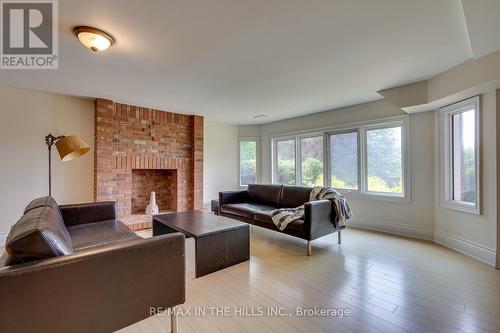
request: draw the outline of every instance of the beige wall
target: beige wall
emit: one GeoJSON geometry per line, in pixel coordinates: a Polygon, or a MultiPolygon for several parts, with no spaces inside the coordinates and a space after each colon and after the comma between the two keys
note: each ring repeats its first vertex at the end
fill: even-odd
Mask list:
{"type": "MultiPolygon", "coordinates": [[[[439,201],[439,144],[438,111],[410,114],[410,149],[411,199],[410,203],[399,203],[380,200],[349,197],[354,215],[351,221],[352,225],[432,240],[443,245],[472,256],[491,265],[495,263],[497,224],[496,202],[497,198],[496,157],[496,90],[481,95],[482,113],[481,117],[482,177],[481,186],[482,204],[481,215],[475,215],[442,208],[439,201]]],[[[261,166],[263,183],[271,183],[271,136],[298,131],[318,129],[348,123],[376,119],[404,114],[398,107],[387,101],[382,100],[258,126],[240,126],[239,136],[261,136],[261,166]]]]}
{"type": "MultiPolygon", "coordinates": [[[[437,130],[437,111],[410,115],[410,149],[411,203],[398,203],[379,200],[351,198],[354,215],[352,223],[360,226],[434,240],[444,245],[466,253],[493,265],[495,257],[497,227],[496,124],[496,114],[497,104],[495,90],[482,94],[482,214],[477,216],[441,208],[439,204],[439,176],[437,130]]],[[[49,132],[56,134],[79,134],[93,147],[93,101],[78,98],[6,87],[0,87],[0,111],[3,119],[0,125],[0,152],[3,159],[0,171],[0,209],[2,216],[0,223],[0,242],[4,241],[11,225],[17,221],[25,205],[33,198],[47,194],[47,153],[43,138],[49,132]]],[[[204,204],[208,205],[220,190],[236,189],[238,185],[238,136],[261,136],[261,178],[263,183],[271,183],[271,136],[295,131],[321,128],[354,122],[377,119],[405,114],[389,101],[380,100],[373,102],[257,126],[241,126],[205,121],[204,204]]],[[[53,195],[60,204],[91,201],[93,197],[93,151],[78,160],[62,163],[53,151],[53,195]]]]}
{"type": "MultiPolygon", "coordinates": [[[[35,197],[46,195],[48,191],[48,172],[47,149],[43,139],[50,131],[54,134],[78,134],[93,148],[93,101],[77,98],[0,86],[0,110],[1,114],[0,131],[0,155],[2,159],[0,177],[0,211],[2,215],[0,222],[0,241],[3,242],[10,228],[18,219],[27,203],[35,197]]],[[[53,166],[53,195],[60,204],[91,201],[93,197],[93,150],[77,160],[62,163],[54,149],[52,156],[53,166]]]]}
{"type": "Polygon", "coordinates": [[[260,130],[261,126],[259,125],[243,125],[239,126],[239,137],[259,137],[260,135],[260,130]]]}
{"type": "Polygon", "coordinates": [[[290,132],[321,128],[348,123],[382,118],[401,115],[405,114],[401,110],[392,104],[383,100],[373,102],[366,103],[344,108],[314,114],[266,124],[260,125],[261,143],[261,162],[262,178],[263,182],[271,182],[271,136],[277,135],[290,132]]]}
{"type": "MultiPolygon", "coordinates": [[[[433,239],[434,201],[433,187],[434,121],[432,113],[423,113],[410,116],[410,146],[411,203],[398,203],[372,199],[349,198],[355,215],[350,223],[369,228],[389,231],[421,238],[433,239]]],[[[261,125],[258,130],[253,126],[240,126],[240,136],[261,135],[261,159],[262,183],[271,183],[271,136],[301,130],[315,129],[355,122],[371,120],[394,116],[404,115],[402,111],[393,104],[384,100],[372,102],[277,122],[261,125]]]]}
{"type": "Polygon", "coordinates": [[[500,78],[500,51],[496,51],[477,60],[473,59],[469,60],[464,63],[431,78],[428,83],[428,97],[429,101],[433,101],[453,95],[457,93],[473,89],[492,82],[497,82],[500,78]]]}
{"type": "MultiPolygon", "coordinates": [[[[468,61],[429,79],[427,89],[429,101],[437,101],[428,104],[430,112],[411,114],[410,119],[411,191],[411,203],[407,204],[368,200],[350,199],[354,212],[353,223],[369,228],[432,239],[436,242],[481,260],[491,265],[495,265],[497,247],[500,249],[497,239],[500,235],[499,220],[497,209],[497,150],[497,116],[500,100],[498,90],[500,86],[500,50],[480,59],[468,61]],[[451,104],[475,95],[481,95],[481,174],[481,215],[475,215],[442,208],[439,201],[439,136],[438,111],[433,111],[442,105],[451,104]]],[[[261,136],[262,152],[261,160],[262,178],[264,182],[271,182],[271,165],[270,136],[293,131],[325,127],[345,123],[386,117],[403,113],[396,106],[385,100],[373,102],[259,126],[240,126],[240,136],[258,132],[261,136]]]]}
{"type": "Polygon", "coordinates": [[[232,190],[237,189],[238,185],[238,126],[234,125],[215,122],[205,120],[204,126],[204,206],[210,205],[210,200],[218,197],[218,192],[224,190],[232,190]]]}
{"type": "MultiPolygon", "coordinates": [[[[498,213],[498,208],[500,205],[500,167],[499,163],[500,153],[500,136],[497,134],[496,136],[496,181],[496,208],[497,206],[496,213],[496,236],[497,234],[496,243],[496,253],[500,253],[500,216],[498,213]]],[[[498,115],[500,114],[500,89],[497,89],[495,94],[496,96],[496,115],[498,115]]],[[[496,116],[496,134],[499,133],[500,129],[500,117],[496,116]]],[[[500,256],[496,256],[496,268],[500,270],[500,256]]]]}
{"type": "MultiPolygon", "coordinates": [[[[92,100],[0,86],[0,110],[1,114],[0,131],[0,154],[3,160],[0,171],[0,209],[2,216],[0,223],[0,243],[3,243],[11,226],[18,220],[26,204],[35,197],[47,194],[48,171],[47,152],[43,137],[50,132],[54,134],[79,134],[92,148],[94,144],[94,104],[92,100]]],[[[215,198],[220,190],[237,189],[237,170],[238,152],[237,148],[238,126],[214,122],[205,121],[204,126],[204,202],[209,203],[210,199],[215,198]]],[[[93,201],[93,150],[81,158],[70,162],[61,162],[55,149],[52,153],[53,169],[53,195],[59,204],[93,201]]]]}
{"type": "MultiPolygon", "coordinates": [[[[481,216],[440,207],[439,191],[439,145],[436,143],[435,162],[435,221],[435,241],[449,247],[468,254],[493,265],[495,263],[497,216],[496,159],[496,95],[495,90],[481,95],[481,178],[481,216]]],[[[435,122],[438,123],[438,111],[435,111],[435,122]]],[[[440,134],[436,131],[436,137],[440,134]]]]}

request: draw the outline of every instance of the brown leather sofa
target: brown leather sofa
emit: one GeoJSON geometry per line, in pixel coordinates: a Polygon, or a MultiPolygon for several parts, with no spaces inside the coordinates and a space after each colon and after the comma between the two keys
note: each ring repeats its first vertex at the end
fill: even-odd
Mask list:
{"type": "MultiPolygon", "coordinates": [[[[130,325],[168,308],[172,308],[185,302],[185,236],[179,233],[171,234],[145,239],[138,236],[124,224],[115,218],[115,202],[105,202],[63,206],[58,206],[52,198],[45,197],[33,200],[26,208],[24,215],[12,228],[7,239],[6,248],[0,268],[0,332],[111,332],[130,325]]],[[[172,330],[176,331],[176,317],[172,314],[172,330]]]]}
{"type": "Polygon", "coordinates": [[[218,210],[220,215],[228,217],[307,240],[307,255],[312,255],[312,240],[336,232],[338,233],[338,243],[341,244],[341,231],[346,227],[337,227],[332,221],[332,214],[336,214],[331,201],[325,200],[309,201],[311,187],[280,185],[249,184],[247,190],[235,191],[227,191],[219,193],[219,205],[218,210]],[[294,208],[303,205],[305,209],[304,219],[295,221],[291,223],[281,232],[272,221],[271,216],[272,211],[278,208],[294,208]]]}

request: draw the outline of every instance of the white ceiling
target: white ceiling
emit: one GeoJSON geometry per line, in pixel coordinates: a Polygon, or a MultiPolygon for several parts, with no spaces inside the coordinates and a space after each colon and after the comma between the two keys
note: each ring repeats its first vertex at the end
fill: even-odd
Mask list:
{"type": "Polygon", "coordinates": [[[380,98],[376,91],[386,88],[423,79],[461,63],[473,56],[461,3],[457,0],[438,1],[434,0],[405,1],[397,0],[216,0],[59,0],[60,42],[58,70],[0,71],[0,83],[15,86],[71,95],[108,98],[122,102],[177,112],[204,115],[211,120],[241,124],[262,123],[368,101],[380,98]],[[71,33],[71,27],[80,24],[95,26],[111,33],[117,38],[117,44],[105,52],[93,54],[82,46],[71,33]],[[267,114],[267,118],[253,119],[258,114],[267,114]]]}

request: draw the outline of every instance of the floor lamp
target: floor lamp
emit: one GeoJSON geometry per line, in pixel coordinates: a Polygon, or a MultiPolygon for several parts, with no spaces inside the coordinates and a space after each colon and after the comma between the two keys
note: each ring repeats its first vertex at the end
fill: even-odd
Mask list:
{"type": "Polygon", "coordinates": [[[69,161],[77,158],[83,155],[88,152],[90,148],[80,137],[75,135],[69,136],[54,136],[49,133],[45,138],[45,142],[48,146],[49,168],[49,196],[51,196],[51,150],[54,143],[62,161],[69,161]]]}

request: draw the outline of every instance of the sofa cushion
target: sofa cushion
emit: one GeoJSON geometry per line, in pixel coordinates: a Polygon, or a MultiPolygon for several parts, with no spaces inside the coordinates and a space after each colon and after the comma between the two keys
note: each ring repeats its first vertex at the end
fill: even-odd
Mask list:
{"type": "Polygon", "coordinates": [[[302,205],[310,200],[310,193],[313,189],[311,187],[297,186],[288,186],[284,185],[283,188],[280,203],[280,207],[285,208],[294,208],[302,205]]]}
{"type": "Polygon", "coordinates": [[[34,209],[47,206],[53,209],[58,212],[62,219],[62,215],[59,208],[59,207],[57,203],[53,198],[49,196],[47,196],[43,197],[37,198],[31,201],[26,207],[23,214],[25,214],[34,209]]]}
{"type": "Polygon", "coordinates": [[[282,185],[269,185],[253,184],[249,184],[247,188],[248,195],[249,201],[255,203],[259,203],[276,207],[279,207],[282,188],[282,185]]]}
{"type": "Polygon", "coordinates": [[[107,221],[103,221],[78,225],[68,227],[68,232],[71,237],[75,251],[79,251],[91,247],[109,244],[127,240],[139,239],[141,238],[123,223],[118,220],[109,220],[107,221]]]}
{"type": "Polygon", "coordinates": [[[73,253],[73,247],[71,239],[60,215],[59,212],[48,206],[42,206],[37,208],[32,208],[12,227],[7,239],[6,246],[6,250],[9,255],[9,264],[15,264],[53,257],[66,255],[73,253]]]}
{"type": "MultiPolygon", "coordinates": [[[[273,212],[269,211],[263,211],[259,212],[254,213],[254,219],[257,221],[266,223],[274,225],[274,223],[272,220],[271,213],[273,212]]],[[[288,224],[286,228],[301,231],[304,229],[304,221],[302,220],[297,220],[288,224]]],[[[277,226],[276,229],[278,229],[277,226]]]]}
{"type": "Polygon", "coordinates": [[[276,207],[257,203],[238,203],[234,204],[225,204],[221,206],[221,212],[248,218],[253,220],[255,212],[264,211],[272,211],[276,209],[276,207]]]}
{"type": "Polygon", "coordinates": [[[112,201],[105,201],[103,202],[99,202],[67,205],[63,205],[59,207],[65,224],[67,227],[76,225],[116,219],[116,202],[112,201]]]}

